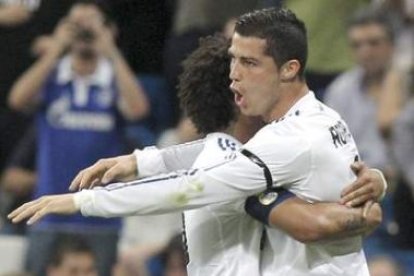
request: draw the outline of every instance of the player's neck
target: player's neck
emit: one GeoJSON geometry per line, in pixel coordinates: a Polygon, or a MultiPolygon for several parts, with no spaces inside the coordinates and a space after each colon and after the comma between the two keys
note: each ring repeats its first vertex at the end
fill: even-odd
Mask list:
{"type": "Polygon", "coordinates": [[[309,90],[308,86],[307,86],[306,82],[302,81],[296,81],[280,87],[279,98],[274,106],[270,112],[264,116],[263,115],[263,120],[268,123],[279,119],[285,115],[301,98],[308,94],[309,90]]]}
{"type": "Polygon", "coordinates": [[[246,116],[242,114],[240,114],[237,121],[232,124],[230,132],[228,133],[244,144],[245,143],[252,138],[259,129],[264,126],[264,122],[263,121],[260,117],[256,117],[246,116]]]}

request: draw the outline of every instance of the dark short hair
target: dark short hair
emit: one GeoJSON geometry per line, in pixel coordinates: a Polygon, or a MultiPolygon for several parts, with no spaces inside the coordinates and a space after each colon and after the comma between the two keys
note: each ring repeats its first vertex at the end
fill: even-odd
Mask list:
{"type": "Polygon", "coordinates": [[[95,254],[89,246],[84,239],[73,235],[61,235],[56,241],[53,248],[53,251],[50,257],[48,265],[55,267],[61,266],[62,262],[67,254],[74,254],[78,253],[85,254],[90,254],[95,259],[95,254]]]}
{"type": "Polygon", "coordinates": [[[265,53],[273,58],[274,62],[279,68],[288,61],[295,59],[299,61],[301,67],[298,73],[299,77],[303,77],[307,59],[307,54],[308,50],[306,29],[304,23],[296,17],[292,11],[282,8],[269,8],[251,12],[243,15],[238,18],[235,28],[235,32],[242,36],[249,37],[255,37],[267,40],[265,53]]]}
{"type": "Polygon", "coordinates": [[[79,5],[93,6],[97,8],[98,10],[102,15],[105,25],[109,25],[114,23],[114,21],[112,18],[109,5],[105,2],[96,0],[76,0],[72,5],[72,7],[79,5]]]}
{"type": "Polygon", "coordinates": [[[236,119],[237,113],[237,109],[234,103],[234,97],[229,87],[230,83],[229,74],[230,59],[228,53],[228,49],[230,44],[229,40],[221,35],[218,34],[200,39],[200,45],[183,63],[183,73],[179,76],[178,93],[180,104],[186,114],[193,122],[199,133],[204,134],[222,130],[228,127],[232,121],[236,119]]]}
{"type": "Polygon", "coordinates": [[[394,33],[394,28],[393,23],[389,14],[382,10],[375,8],[370,7],[368,8],[364,8],[357,11],[353,15],[350,19],[347,25],[348,30],[355,27],[368,25],[372,24],[381,25],[384,30],[390,41],[393,42],[395,34],[394,33]]]}

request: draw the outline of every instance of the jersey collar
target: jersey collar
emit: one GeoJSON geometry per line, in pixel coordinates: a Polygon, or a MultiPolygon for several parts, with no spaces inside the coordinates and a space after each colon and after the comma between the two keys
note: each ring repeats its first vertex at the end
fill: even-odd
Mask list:
{"type": "Polygon", "coordinates": [[[289,117],[296,116],[300,116],[301,112],[304,108],[306,106],[310,103],[315,101],[316,98],[314,92],[312,91],[308,91],[308,93],[297,101],[286,113],[285,115],[278,119],[273,122],[277,122],[276,123],[284,120],[289,117]]]}
{"type": "MultiPolygon", "coordinates": [[[[113,70],[110,63],[107,59],[100,58],[96,69],[94,73],[86,78],[88,80],[89,84],[98,86],[103,87],[107,87],[111,84],[113,76],[113,70]]],[[[72,59],[70,55],[65,55],[60,61],[57,66],[57,82],[60,84],[65,84],[74,81],[77,77],[73,71],[71,67],[72,59]]]]}

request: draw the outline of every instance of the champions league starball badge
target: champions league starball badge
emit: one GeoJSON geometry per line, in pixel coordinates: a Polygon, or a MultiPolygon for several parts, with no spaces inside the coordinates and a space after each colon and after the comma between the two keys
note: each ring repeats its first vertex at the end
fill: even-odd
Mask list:
{"type": "Polygon", "coordinates": [[[274,191],[267,191],[262,193],[258,196],[259,202],[264,205],[269,205],[276,201],[276,200],[278,197],[278,193],[274,191]]]}

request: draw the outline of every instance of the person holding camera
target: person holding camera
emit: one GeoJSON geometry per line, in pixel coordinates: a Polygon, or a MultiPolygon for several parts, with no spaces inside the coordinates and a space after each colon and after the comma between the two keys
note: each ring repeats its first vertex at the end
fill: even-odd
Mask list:
{"type": "MultiPolygon", "coordinates": [[[[34,194],[36,198],[46,194],[67,192],[70,181],[79,170],[90,165],[98,159],[122,154],[124,147],[122,133],[123,120],[133,120],[141,118],[148,113],[149,105],[144,93],[115,43],[114,38],[115,29],[100,7],[90,2],[82,2],[74,5],[66,17],[61,20],[52,35],[39,39],[34,50],[39,54],[39,58],[17,81],[13,86],[9,98],[9,105],[16,110],[24,112],[36,111],[37,137],[37,167],[38,179],[34,194]]],[[[45,265],[49,257],[54,242],[59,235],[69,232],[78,234],[86,240],[94,251],[97,257],[99,275],[110,275],[111,267],[115,263],[119,229],[121,224],[119,219],[109,219],[86,218],[79,215],[69,217],[51,216],[29,230],[29,245],[27,256],[26,269],[37,275],[45,275],[45,265]]]]}

